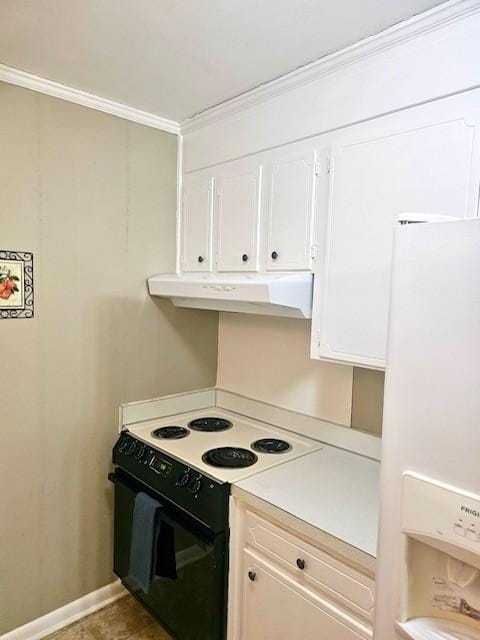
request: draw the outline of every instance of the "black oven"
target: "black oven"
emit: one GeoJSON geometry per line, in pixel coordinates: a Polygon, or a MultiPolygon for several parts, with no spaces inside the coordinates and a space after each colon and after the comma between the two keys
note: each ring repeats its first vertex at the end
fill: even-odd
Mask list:
{"type": "Polygon", "coordinates": [[[228,486],[204,477],[177,461],[151,448],[124,432],[113,450],[113,460],[117,470],[109,476],[114,484],[114,570],[124,585],[177,640],[224,640],[226,635],[227,575],[228,551],[228,486]],[[146,593],[130,577],[135,504],[140,493],[149,495],[162,506],[158,511],[159,526],[167,527],[171,533],[171,543],[168,550],[159,547],[158,554],[169,553],[174,566],[174,576],[164,577],[155,575],[146,593]]]}

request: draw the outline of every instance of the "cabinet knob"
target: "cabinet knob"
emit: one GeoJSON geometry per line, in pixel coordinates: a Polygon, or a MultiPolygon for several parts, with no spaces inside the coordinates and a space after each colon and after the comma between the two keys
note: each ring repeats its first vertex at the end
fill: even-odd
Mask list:
{"type": "Polygon", "coordinates": [[[242,256],[242,260],[243,262],[247,262],[249,258],[247,254],[243,254],[242,256]]]}
{"type": "Polygon", "coordinates": [[[278,253],[275,251],[274,250],[271,254],[271,256],[272,260],[276,260],[278,257],[278,253]]]}
{"type": "Polygon", "coordinates": [[[256,579],[256,572],[252,571],[249,571],[248,573],[248,577],[253,583],[256,579]]]}
{"type": "Polygon", "coordinates": [[[201,263],[205,260],[204,259],[203,256],[198,256],[198,262],[201,263]]]}
{"type": "Polygon", "coordinates": [[[298,558],[296,561],[297,567],[302,570],[304,570],[306,564],[304,559],[302,559],[298,558]]]}

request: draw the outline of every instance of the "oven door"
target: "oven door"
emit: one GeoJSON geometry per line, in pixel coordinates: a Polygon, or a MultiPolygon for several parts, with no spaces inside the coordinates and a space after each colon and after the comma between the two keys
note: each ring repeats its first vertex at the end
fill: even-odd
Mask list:
{"type": "Polygon", "coordinates": [[[179,640],[224,640],[226,633],[226,594],[227,542],[225,533],[215,534],[207,531],[196,522],[168,503],[162,495],[150,490],[131,476],[118,471],[109,476],[115,487],[114,540],[114,570],[124,585],[160,622],[170,632],[179,640]],[[159,512],[161,520],[173,528],[177,578],[155,578],[149,593],[145,593],[128,581],[134,507],[136,495],[140,491],[148,493],[165,507],[159,512]]]}

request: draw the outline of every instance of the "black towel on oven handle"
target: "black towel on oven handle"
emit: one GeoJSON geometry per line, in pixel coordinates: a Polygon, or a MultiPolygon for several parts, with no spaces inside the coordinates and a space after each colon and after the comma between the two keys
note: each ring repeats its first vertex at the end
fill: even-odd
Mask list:
{"type": "Polygon", "coordinates": [[[135,498],[130,553],[130,560],[128,580],[138,586],[147,594],[149,594],[155,575],[176,579],[175,544],[173,528],[161,518],[162,504],[144,492],[139,492],[135,498]]]}
{"type": "Polygon", "coordinates": [[[142,589],[145,593],[149,593],[154,575],[156,563],[156,553],[161,521],[158,515],[162,507],[160,503],[144,492],[138,492],[135,497],[130,548],[130,559],[128,579],[142,589]]]}

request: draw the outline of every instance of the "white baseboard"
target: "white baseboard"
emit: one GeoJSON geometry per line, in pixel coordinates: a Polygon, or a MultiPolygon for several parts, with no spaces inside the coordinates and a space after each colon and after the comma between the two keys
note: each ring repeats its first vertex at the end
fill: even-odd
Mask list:
{"type": "Polygon", "coordinates": [[[39,640],[114,602],[124,596],[128,593],[119,580],[103,587],[34,620],[5,634],[0,636],[0,640],[39,640]]]}

